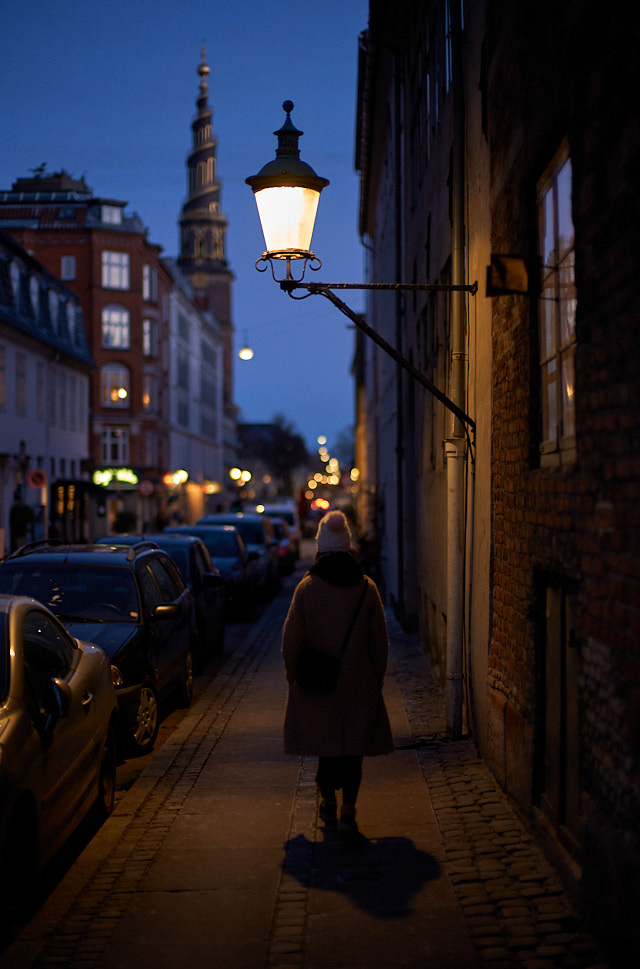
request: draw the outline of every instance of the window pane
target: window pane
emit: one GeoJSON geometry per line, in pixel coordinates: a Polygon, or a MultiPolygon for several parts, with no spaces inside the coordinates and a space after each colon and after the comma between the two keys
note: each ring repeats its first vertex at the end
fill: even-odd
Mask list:
{"type": "Polygon", "coordinates": [[[118,365],[107,365],[102,368],[101,373],[101,402],[103,407],[128,407],[129,403],[129,373],[126,367],[118,365]]]}
{"type": "Polygon", "coordinates": [[[555,442],[557,438],[557,374],[556,361],[555,358],[542,368],[542,391],[543,413],[543,442],[555,442]]]}
{"type": "Polygon", "coordinates": [[[573,248],[574,240],[574,229],[572,217],[572,205],[571,201],[572,179],[571,163],[568,158],[557,175],[558,238],[558,248],[561,255],[573,248]]]}
{"type": "Polygon", "coordinates": [[[575,413],[575,355],[573,347],[563,355],[562,364],[562,407],[563,413],[562,430],[563,436],[574,436],[576,432],[575,413]]]}
{"type": "Polygon", "coordinates": [[[565,346],[575,341],[576,296],[574,262],[574,253],[572,250],[562,262],[559,272],[560,291],[559,300],[560,344],[565,346]]]}
{"type": "Polygon", "coordinates": [[[130,322],[129,311],[123,307],[110,306],[103,309],[102,316],[102,345],[106,348],[113,348],[128,349],[130,345],[130,322]]]}
{"type": "Polygon", "coordinates": [[[546,271],[555,264],[555,256],[554,252],[555,248],[553,208],[553,194],[550,189],[544,197],[540,209],[540,236],[541,252],[543,263],[543,275],[546,275],[546,271]]]}
{"type": "Polygon", "coordinates": [[[541,361],[546,361],[549,357],[555,353],[557,346],[556,323],[556,303],[553,297],[551,288],[542,292],[539,308],[540,318],[540,343],[541,361]]]}

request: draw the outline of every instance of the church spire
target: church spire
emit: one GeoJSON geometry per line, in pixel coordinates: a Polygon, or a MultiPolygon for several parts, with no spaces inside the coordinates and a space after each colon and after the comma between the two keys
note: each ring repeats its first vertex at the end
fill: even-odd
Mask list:
{"type": "Polygon", "coordinates": [[[191,124],[192,144],[187,161],[187,197],[182,209],[180,220],[180,267],[187,276],[196,278],[192,280],[197,289],[206,286],[206,275],[227,271],[225,248],[227,222],[221,211],[221,186],[217,176],[217,142],[213,134],[213,112],[208,99],[210,69],[206,60],[206,51],[203,45],[197,70],[200,80],[196,102],[197,112],[191,124]]]}
{"type": "Polygon", "coordinates": [[[203,44],[200,62],[195,70],[200,78],[196,103],[197,111],[191,122],[192,144],[187,159],[187,196],[180,215],[180,254],[177,261],[180,269],[194,287],[195,302],[199,309],[211,312],[219,323],[224,350],[223,389],[223,401],[225,414],[231,421],[235,412],[233,401],[233,329],[231,299],[233,276],[226,259],[226,241],[227,221],[221,209],[221,187],[217,172],[217,141],[213,133],[213,112],[208,100],[210,71],[203,44]]]}

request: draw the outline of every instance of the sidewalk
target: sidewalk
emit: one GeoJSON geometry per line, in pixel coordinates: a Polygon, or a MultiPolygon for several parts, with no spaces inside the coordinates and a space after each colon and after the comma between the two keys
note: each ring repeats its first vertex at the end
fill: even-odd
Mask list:
{"type": "Polygon", "coordinates": [[[558,881],[468,742],[447,743],[443,736],[443,703],[416,643],[390,620],[392,655],[384,690],[398,750],[390,757],[366,759],[357,820],[366,839],[357,849],[344,846],[333,829],[318,821],[314,761],[283,756],[281,738],[285,691],[279,636],[293,586],[291,581],[232,655],[39,912],[0,959],[3,969],[63,966],[69,969],[205,969],[281,969],[385,969],[427,966],[431,969],[601,967],[594,944],[582,933],[558,881]]]}

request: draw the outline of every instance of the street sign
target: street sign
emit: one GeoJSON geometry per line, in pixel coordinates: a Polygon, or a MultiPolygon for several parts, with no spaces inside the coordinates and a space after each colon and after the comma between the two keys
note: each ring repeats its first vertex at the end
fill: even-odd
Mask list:
{"type": "Polygon", "coordinates": [[[28,476],[28,484],[35,489],[40,489],[47,485],[47,477],[45,472],[41,469],[33,469],[28,476]]]}

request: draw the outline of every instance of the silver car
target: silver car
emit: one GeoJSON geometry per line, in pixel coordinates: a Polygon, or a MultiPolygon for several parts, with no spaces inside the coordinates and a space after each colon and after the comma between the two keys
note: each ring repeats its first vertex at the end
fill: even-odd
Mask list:
{"type": "Polygon", "coordinates": [[[50,859],[93,807],[99,819],[108,816],[113,809],[116,783],[115,726],[118,708],[108,660],[100,648],[73,638],[55,616],[36,600],[20,596],[0,595],[0,860],[2,904],[8,906],[24,901],[38,865],[50,859]]]}

